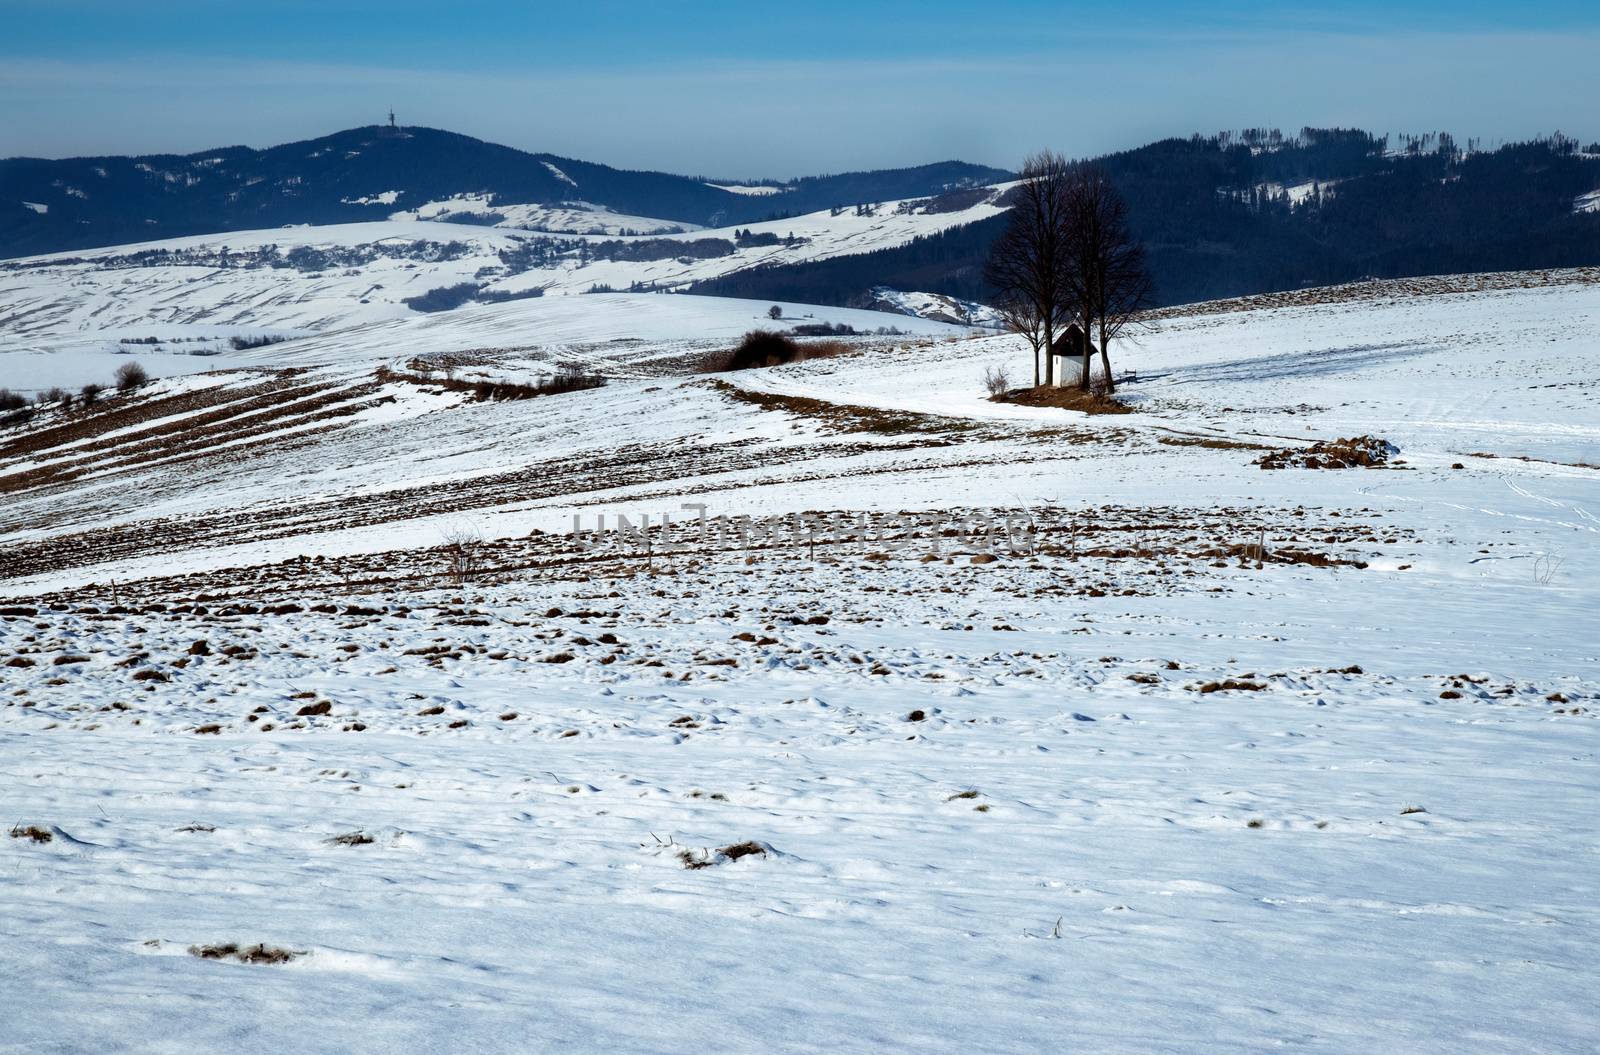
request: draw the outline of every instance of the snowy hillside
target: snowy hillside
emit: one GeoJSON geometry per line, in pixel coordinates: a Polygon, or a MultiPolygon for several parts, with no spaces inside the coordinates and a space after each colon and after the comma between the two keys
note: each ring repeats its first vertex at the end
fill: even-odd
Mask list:
{"type": "MultiPolygon", "coordinates": [[[[685,296],[579,293],[593,285],[679,284],[731,261],[554,259],[511,269],[526,236],[506,229],[392,222],[167,242],[0,270],[0,371],[32,388],[55,363],[126,361],[119,340],[163,377],[138,391],[0,426],[0,767],[9,773],[0,967],[8,986],[7,1040],[22,1050],[217,1048],[264,1050],[290,1021],[296,1050],[582,1051],[1117,1052],[1578,1052],[1589,1047],[1600,913],[1593,880],[1600,715],[1600,418],[1600,271],[1584,269],[1367,284],[1169,309],[1115,355],[1130,413],[1097,416],[985,399],[985,370],[1032,380],[1016,338],[892,314],[685,296]],[[805,320],[853,326],[831,358],[717,376],[694,368],[746,329],[805,320]],[[1372,469],[1261,468],[1358,435],[1399,449],[1372,469]],[[476,399],[473,382],[533,382],[574,360],[605,386],[523,399],[476,399]],[[404,298],[460,282],[544,296],[418,314],[404,298]],[[261,347],[185,357],[179,336],[292,337],[261,347]]],[[[735,248],[738,262],[849,251],[951,219],[910,207],[751,226],[797,242],[735,248]]]]}
{"type": "MultiPolygon", "coordinates": [[[[0,386],[27,391],[106,380],[123,355],[137,352],[158,375],[213,370],[230,361],[228,340],[325,336],[378,323],[428,325],[429,311],[447,315],[474,301],[500,307],[509,333],[543,313],[526,299],[631,289],[679,291],[700,280],[771,264],[826,259],[904,243],[920,235],[1000,214],[1001,186],[974,198],[965,208],[945,211],[931,199],[910,199],[733,228],[684,231],[662,236],[572,235],[410,219],[199,236],[0,263],[0,386]]],[[[818,309],[831,321],[851,318],[856,328],[922,329],[893,315],[869,316],[840,309],[818,309]]],[[[645,226],[657,221],[607,214],[610,227],[645,226]]],[[[924,315],[955,321],[948,304],[926,302],[924,315]]],[[[556,224],[575,219],[545,210],[542,219],[556,224]]],[[[883,306],[902,313],[904,303],[883,306]]]]}
{"type": "Polygon", "coordinates": [[[1008,178],[1001,169],[952,161],[899,169],[802,178],[782,187],[721,186],[662,172],[630,171],[550,154],[528,152],[439,129],[388,125],[363,127],[259,150],[235,145],[186,155],[45,159],[0,157],[0,257],[119,244],[146,239],[304,224],[322,225],[380,220],[394,213],[470,215],[474,222],[586,232],[605,226],[648,233],[653,226],[719,226],[866,202],[940,194],[954,188],[977,187],[1008,178]]]}
{"type": "Polygon", "coordinates": [[[480,225],[559,234],[609,235],[678,233],[698,229],[698,225],[621,214],[602,206],[580,201],[558,205],[514,204],[497,202],[492,194],[460,194],[392,213],[390,220],[422,220],[480,225]]]}

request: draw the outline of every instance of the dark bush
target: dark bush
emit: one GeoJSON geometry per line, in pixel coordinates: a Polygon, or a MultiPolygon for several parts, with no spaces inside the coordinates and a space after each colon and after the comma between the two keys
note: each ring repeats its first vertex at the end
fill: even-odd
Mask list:
{"type": "Polygon", "coordinates": [[[148,382],[150,376],[141,365],[135,362],[129,362],[119,367],[115,374],[116,385],[119,390],[125,392],[132,390],[148,382]]]}
{"type": "Polygon", "coordinates": [[[786,335],[771,330],[753,330],[746,334],[729,358],[725,369],[738,370],[780,365],[796,361],[800,355],[800,345],[786,335]]]}
{"type": "Polygon", "coordinates": [[[476,299],[479,303],[502,303],[517,300],[538,298],[544,296],[545,290],[541,287],[532,287],[527,289],[518,291],[494,290],[482,290],[477,294],[476,299]]]}
{"type": "Polygon", "coordinates": [[[104,390],[104,386],[94,383],[90,383],[83,386],[80,392],[81,401],[86,405],[91,405],[95,403],[100,395],[104,390]]]}
{"type": "Polygon", "coordinates": [[[235,336],[229,339],[232,350],[241,351],[268,346],[288,340],[285,336],[263,335],[262,336],[250,337],[235,336]]]}
{"type": "MultiPolygon", "coordinates": [[[[748,332],[736,348],[710,354],[703,358],[699,366],[700,373],[714,373],[781,365],[838,356],[856,350],[850,344],[837,340],[800,343],[783,333],[766,330],[755,330],[748,332]]],[[[817,327],[819,333],[852,332],[847,326],[836,330],[824,325],[817,327]]]]}
{"type": "Polygon", "coordinates": [[[28,402],[25,397],[8,389],[0,388],[0,412],[16,410],[26,407],[28,402]]]}
{"type": "Polygon", "coordinates": [[[404,298],[402,302],[408,307],[415,311],[427,313],[452,310],[474,300],[480,292],[480,284],[469,282],[443,287],[436,287],[416,296],[404,298]]]}
{"type": "Polygon", "coordinates": [[[736,233],[736,244],[738,248],[751,248],[776,246],[784,242],[775,232],[767,232],[755,233],[747,230],[736,233]]]}
{"type": "Polygon", "coordinates": [[[791,334],[795,336],[810,337],[844,336],[856,335],[858,331],[847,324],[814,323],[797,325],[790,330],[791,334]]]}

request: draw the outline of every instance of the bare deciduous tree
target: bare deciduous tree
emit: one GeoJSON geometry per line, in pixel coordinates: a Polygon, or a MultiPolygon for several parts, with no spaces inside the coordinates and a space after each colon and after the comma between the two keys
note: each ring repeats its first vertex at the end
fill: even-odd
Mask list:
{"type": "Polygon", "coordinates": [[[1102,168],[1085,164],[1073,167],[1067,187],[1068,210],[1063,239],[1067,247],[1066,283],[1085,331],[1081,388],[1089,389],[1097,328],[1106,394],[1115,391],[1108,351],[1109,341],[1121,334],[1151,300],[1152,286],[1141,246],[1128,227],[1126,203],[1102,168]]]}
{"type": "Polygon", "coordinates": [[[1049,356],[1055,333],[1071,316],[1068,271],[1069,263],[1063,238],[1067,225],[1069,198],[1067,192],[1071,168],[1062,156],[1046,151],[1029,156],[1022,166],[1020,183],[1010,194],[1012,205],[1005,230],[992,246],[984,277],[999,295],[999,307],[1010,328],[1027,338],[1035,353],[1035,385],[1039,383],[1039,356],[1044,355],[1043,383],[1053,383],[1053,363],[1049,356]]]}
{"type": "Polygon", "coordinates": [[[1008,331],[1022,336],[1028,343],[1032,351],[1033,365],[1033,384],[1036,389],[1041,384],[1041,353],[1045,340],[1045,314],[1039,311],[1037,303],[1030,297],[1015,290],[1001,292],[996,298],[993,305],[1008,331]]]}

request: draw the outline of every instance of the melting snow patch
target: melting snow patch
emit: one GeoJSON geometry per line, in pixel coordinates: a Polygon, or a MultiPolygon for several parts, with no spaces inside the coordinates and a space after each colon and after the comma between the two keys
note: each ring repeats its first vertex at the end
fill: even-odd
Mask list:
{"type": "Polygon", "coordinates": [[[398,190],[388,190],[375,195],[364,196],[359,198],[342,198],[340,203],[358,205],[371,205],[375,204],[388,205],[395,204],[402,192],[398,190]]]}
{"type": "Polygon", "coordinates": [[[542,163],[555,178],[576,188],[578,184],[556,165],[547,161],[542,163]]]}

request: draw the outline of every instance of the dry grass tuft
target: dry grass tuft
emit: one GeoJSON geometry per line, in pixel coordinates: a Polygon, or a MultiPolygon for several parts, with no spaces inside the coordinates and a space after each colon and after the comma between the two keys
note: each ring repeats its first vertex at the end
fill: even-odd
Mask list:
{"type": "Polygon", "coordinates": [[[1222,691],[1260,691],[1265,690],[1269,687],[1262,683],[1250,681],[1230,679],[1208,682],[1200,686],[1197,691],[1203,694],[1207,694],[1222,691]]]}
{"type": "Polygon", "coordinates": [[[677,858],[687,870],[697,870],[711,867],[715,862],[709,857],[697,856],[692,850],[684,849],[677,854],[677,858]]]}
{"type": "Polygon", "coordinates": [[[747,390],[718,379],[710,379],[706,383],[719,392],[737,401],[757,406],[764,410],[778,411],[817,421],[830,433],[873,433],[882,435],[970,433],[976,428],[972,422],[955,418],[941,418],[930,415],[831,402],[810,397],[747,390]]]}
{"type": "Polygon", "coordinates": [[[1076,411],[1092,415],[1110,414],[1117,415],[1134,413],[1133,408],[1111,396],[1087,392],[1074,388],[1059,388],[1052,386],[1040,386],[1008,393],[1003,401],[1026,406],[1051,407],[1076,411]]]}
{"type": "Polygon", "coordinates": [[[233,960],[240,963],[258,965],[277,965],[287,963],[305,953],[259,944],[243,948],[236,943],[221,944],[189,946],[188,952],[192,955],[206,960],[233,960]]]}
{"type": "Polygon", "coordinates": [[[50,843],[53,839],[53,833],[46,829],[31,825],[26,827],[14,826],[9,833],[11,838],[26,838],[36,843],[50,843]]]}
{"type": "Polygon", "coordinates": [[[327,840],[330,844],[348,846],[370,845],[375,842],[373,837],[361,831],[356,831],[334,836],[327,840]]]}
{"type": "Polygon", "coordinates": [[[765,855],[767,851],[764,847],[753,841],[746,841],[721,848],[717,851],[719,855],[729,860],[737,860],[745,856],[758,855],[765,855]]]}
{"type": "Polygon", "coordinates": [[[1222,449],[1273,450],[1265,444],[1209,437],[1183,435],[1159,436],[1157,442],[1167,446],[1198,447],[1212,449],[1222,449]]]}
{"type": "Polygon", "coordinates": [[[697,852],[687,849],[680,850],[676,857],[687,870],[699,870],[730,861],[735,861],[747,856],[766,856],[767,849],[759,843],[752,841],[745,841],[720,848],[713,853],[697,852]]]}

